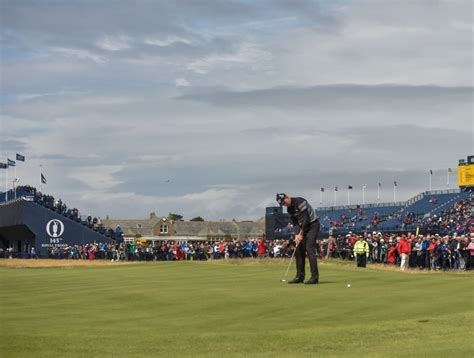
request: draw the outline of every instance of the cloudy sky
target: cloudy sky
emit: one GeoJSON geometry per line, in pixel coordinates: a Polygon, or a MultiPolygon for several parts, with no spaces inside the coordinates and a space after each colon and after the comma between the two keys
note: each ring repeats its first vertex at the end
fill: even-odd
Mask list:
{"type": "MultiPolygon", "coordinates": [[[[398,181],[398,199],[406,199],[428,188],[429,170],[434,169],[433,188],[447,188],[447,167],[455,168],[459,159],[473,153],[473,1],[341,1],[251,0],[233,1],[23,0],[1,0],[1,78],[0,158],[13,157],[17,151],[28,158],[17,167],[23,183],[38,185],[40,163],[49,182],[44,189],[85,213],[118,218],[143,218],[153,211],[161,215],[177,211],[188,219],[199,214],[207,219],[253,219],[263,216],[265,206],[273,204],[275,191],[304,196],[318,206],[320,187],[326,188],[324,204],[332,204],[334,186],[340,187],[338,203],[347,203],[347,186],[352,184],[351,202],[361,202],[361,186],[367,183],[366,201],[376,201],[377,183],[382,182],[382,201],[393,201],[392,184],[398,181]]],[[[5,171],[1,171],[0,183],[5,183],[5,171]]]]}

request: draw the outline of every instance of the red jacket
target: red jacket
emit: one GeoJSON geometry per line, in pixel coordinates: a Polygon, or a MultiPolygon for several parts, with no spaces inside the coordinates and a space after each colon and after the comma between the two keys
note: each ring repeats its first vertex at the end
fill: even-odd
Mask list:
{"type": "Polygon", "coordinates": [[[396,258],[395,251],[396,253],[396,248],[397,247],[393,246],[389,249],[387,257],[387,263],[394,263],[396,262],[396,258]]]}
{"type": "Polygon", "coordinates": [[[265,240],[263,237],[258,243],[258,253],[259,255],[263,255],[266,254],[265,240]]]}
{"type": "Polygon", "coordinates": [[[354,248],[355,243],[357,240],[358,239],[354,236],[351,236],[349,240],[349,242],[352,248],[353,246],[354,248]]]}
{"type": "Polygon", "coordinates": [[[401,254],[406,254],[410,255],[411,251],[411,247],[410,242],[405,239],[402,239],[398,244],[398,253],[401,254]]]}

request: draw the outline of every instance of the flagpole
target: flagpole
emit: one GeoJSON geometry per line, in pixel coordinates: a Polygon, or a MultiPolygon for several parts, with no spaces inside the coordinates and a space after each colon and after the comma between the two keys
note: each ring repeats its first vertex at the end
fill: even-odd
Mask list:
{"type": "Polygon", "coordinates": [[[338,205],[337,204],[337,190],[334,190],[334,206],[338,205]]]}
{"type": "Polygon", "coordinates": [[[16,181],[15,183],[17,176],[17,169],[16,164],[15,164],[13,184],[14,192],[14,197],[15,201],[17,197],[16,190],[16,181]]]}
{"type": "Polygon", "coordinates": [[[396,201],[396,186],[394,182],[393,192],[394,198],[394,204],[396,201]]]}
{"type": "Polygon", "coordinates": [[[448,167],[447,174],[447,186],[449,189],[450,185],[450,171],[448,167]]]}
{"type": "Polygon", "coordinates": [[[42,177],[41,179],[42,173],[42,164],[40,164],[40,177],[39,175],[40,179],[40,191],[42,194],[42,177]]]}
{"type": "Polygon", "coordinates": [[[8,201],[8,174],[9,166],[7,163],[6,175],[5,190],[6,188],[5,193],[5,201],[8,201]]]}
{"type": "Polygon", "coordinates": [[[377,187],[378,188],[377,191],[377,202],[380,203],[380,182],[377,187]]]}
{"type": "Polygon", "coordinates": [[[429,189],[431,192],[432,188],[432,170],[430,170],[429,183],[429,189]]]}
{"type": "Polygon", "coordinates": [[[348,189],[348,205],[350,205],[350,191],[352,190],[348,189]]]}
{"type": "Polygon", "coordinates": [[[322,206],[323,198],[323,193],[321,189],[320,191],[320,206],[322,206]]]}
{"type": "Polygon", "coordinates": [[[365,202],[365,186],[363,186],[362,189],[362,203],[364,206],[365,202]]]}

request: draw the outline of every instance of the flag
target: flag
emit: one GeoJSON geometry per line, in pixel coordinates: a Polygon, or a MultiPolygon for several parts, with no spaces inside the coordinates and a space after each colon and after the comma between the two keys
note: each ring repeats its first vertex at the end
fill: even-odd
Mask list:
{"type": "Polygon", "coordinates": [[[378,185],[379,189],[381,187],[381,183],[379,181],[378,185]]]}
{"type": "Polygon", "coordinates": [[[448,168],[448,173],[452,173],[452,168],[448,168]]]}
{"type": "Polygon", "coordinates": [[[1,163],[0,161],[0,169],[7,169],[8,168],[8,164],[6,163],[1,163]]]}
{"type": "Polygon", "coordinates": [[[322,187],[321,190],[321,192],[324,192],[325,189],[322,187]]]}
{"type": "Polygon", "coordinates": [[[334,190],[337,192],[338,191],[338,187],[336,186],[334,190]]]}
{"type": "Polygon", "coordinates": [[[7,158],[8,166],[12,166],[12,167],[16,166],[16,162],[13,160],[7,158]]]}
{"type": "Polygon", "coordinates": [[[430,175],[433,175],[433,172],[430,168],[430,175]]]}
{"type": "Polygon", "coordinates": [[[47,181],[44,175],[41,173],[41,183],[43,184],[47,184],[47,181]]]}
{"type": "Polygon", "coordinates": [[[19,161],[20,161],[24,162],[25,160],[25,156],[24,156],[20,154],[16,153],[16,160],[19,161]]]}
{"type": "Polygon", "coordinates": [[[397,182],[395,180],[394,182],[394,186],[396,187],[397,186],[397,182]]]}
{"type": "Polygon", "coordinates": [[[365,189],[367,189],[367,184],[364,184],[362,188],[365,189]]]}
{"type": "Polygon", "coordinates": [[[353,188],[350,184],[348,187],[348,190],[354,189],[353,188]]]}

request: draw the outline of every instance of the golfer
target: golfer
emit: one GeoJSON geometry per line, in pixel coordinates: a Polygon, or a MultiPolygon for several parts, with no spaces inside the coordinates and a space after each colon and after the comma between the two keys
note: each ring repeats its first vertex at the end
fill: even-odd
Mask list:
{"type": "Polygon", "coordinates": [[[276,199],[280,206],[287,206],[287,211],[296,229],[295,235],[296,249],[295,253],[297,274],[295,278],[287,283],[294,284],[304,282],[305,276],[305,252],[307,254],[310,265],[311,277],[305,284],[318,284],[319,280],[319,273],[317,263],[317,255],[316,242],[320,228],[319,220],[314,210],[305,198],[297,197],[293,198],[283,193],[276,194],[276,199]]]}

